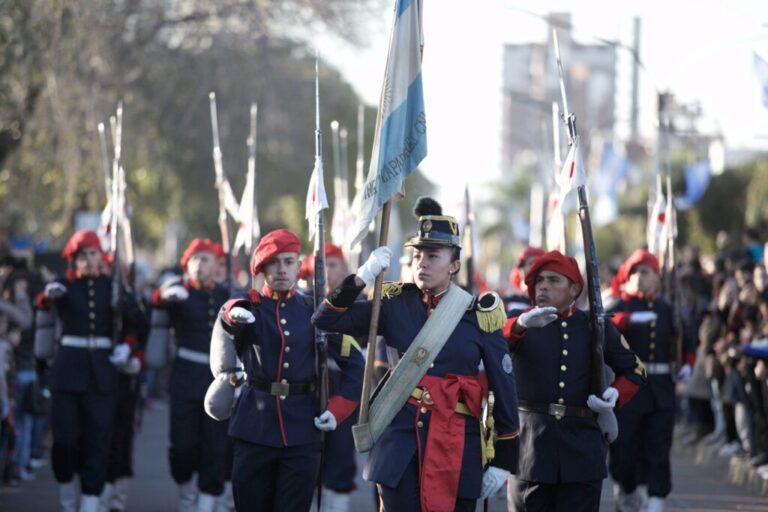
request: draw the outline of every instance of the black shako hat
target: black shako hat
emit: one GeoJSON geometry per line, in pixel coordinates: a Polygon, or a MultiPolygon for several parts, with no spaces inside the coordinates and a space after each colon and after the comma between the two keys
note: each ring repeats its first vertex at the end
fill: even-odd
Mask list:
{"type": "Polygon", "coordinates": [[[405,243],[405,247],[446,247],[461,248],[461,243],[458,221],[453,217],[443,215],[441,205],[430,197],[421,197],[417,199],[413,212],[418,219],[419,227],[417,234],[405,243]]]}

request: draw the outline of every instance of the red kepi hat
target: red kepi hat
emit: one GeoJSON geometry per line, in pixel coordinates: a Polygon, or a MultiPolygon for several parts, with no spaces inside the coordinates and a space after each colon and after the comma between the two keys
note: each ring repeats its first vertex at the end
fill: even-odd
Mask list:
{"type": "Polygon", "coordinates": [[[300,241],[297,235],[286,229],[279,229],[269,233],[262,237],[256,249],[254,250],[251,261],[251,272],[254,277],[262,271],[264,265],[276,255],[285,252],[291,252],[300,253],[301,249],[300,241]]]}
{"type": "Polygon", "coordinates": [[[528,293],[532,303],[535,304],[535,284],[538,274],[542,271],[546,270],[559,273],[567,277],[572,281],[579,286],[580,290],[584,288],[584,282],[576,260],[572,257],[566,256],[558,251],[549,251],[535,259],[530,269],[525,278],[525,283],[528,288],[528,293]]]}
{"type": "MultiPolygon", "coordinates": [[[[306,279],[314,277],[314,253],[310,253],[302,262],[298,276],[299,279],[306,279]]],[[[343,251],[339,246],[326,242],[325,247],[325,254],[326,258],[337,258],[344,262],[346,261],[343,251]]]]}
{"type": "Polygon", "coordinates": [[[184,271],[186,271],[189,259],[195,254],[201,252],[209,252],[215,255],[217,255],[216,243],[208,239],[195,238],[189,245],[182,255],[180,260],[180,264],[184,271]]]}
{"type": "Polygon", "coordinates": [[[613,295],[619,295],[621,286],[628,281],[630,276],[635,268],[640,265],[647,265],[656,273],[660,273],[660,268],[658,260],[652,253],[644,249],[637,249],[621,265],[611,282],[611,287],[613,295]]]}
{"type": "Polygon", "coordinates": [[[99,237],[96,232],[89,230],[80,230],[73,234],[66,244],[61,253],[62,257],[68,261],[72,261],[78,252],[83,249],[91,247],[97,248],[103,254],[99,237]]]}

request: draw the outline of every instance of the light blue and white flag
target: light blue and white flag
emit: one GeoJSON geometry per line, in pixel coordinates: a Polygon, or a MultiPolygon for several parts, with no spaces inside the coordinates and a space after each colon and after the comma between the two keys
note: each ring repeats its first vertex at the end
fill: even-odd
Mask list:
{"type": "Polygon", "coordinates": [[[403,195],[403,182],[427,155],[426,122],[421,76],[422,42],[422,0],[397,0],[395,6],[395,18],[390,40],[388,55],[379,106],[370,167],[364,186],[357,194],[352,207],[355,217],[355,223],[349,234],[348,245],[351,249],[360,242],[368,232],[369,226],[382,206],[391,199],[403,195]]]}
{"type": "Polygon", "coordinates": [[[753,52],[753,67],[761,86],[762,98],[763,107],[768,108],[768,62],[761,57],[755,52],[753,52]]]}
{"type": "Polygon", "coordinates": [[[684,211],[692,208],[702,197],[708,187],[712,173],[710,160],[703,160],[693,164],[689,165],[684,168],[684,175],[686,186],[685,196],[675,197],[675,206],[677,210],[684,211]]]}

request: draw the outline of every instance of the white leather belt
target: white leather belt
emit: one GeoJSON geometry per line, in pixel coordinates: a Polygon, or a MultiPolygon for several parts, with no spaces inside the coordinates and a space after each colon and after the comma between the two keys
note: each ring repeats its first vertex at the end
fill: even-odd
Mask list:
{"type": "Polygon", "coordinates": [[[177,356],[182,359],[196,363],[208,365],[209,363],[209,354],[181,347],[177,350],[177,356]]]}
{"type": "Polygon", "coordinates": [[[644,362],[643,364],[648,375],[667,375],[671,373],[671,367],[669,363],[656,363],[644,362]]]}
{"type": "Polygon", "coordinates": [[[102,336],[92,337],[88,337],[66,335],[62,337],[60,344],[64,346],[79,348],[96,349],[108,349],[112,348],[112,341],[110,338],[102,336]]]}

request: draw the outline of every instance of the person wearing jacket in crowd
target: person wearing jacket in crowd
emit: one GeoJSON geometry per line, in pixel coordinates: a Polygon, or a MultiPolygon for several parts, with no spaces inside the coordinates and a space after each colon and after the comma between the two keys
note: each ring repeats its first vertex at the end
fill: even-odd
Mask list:
{"type": "MultiPolygon", "coordinates": [[[[75,233],[64,247],[62,255],[70,265],[64,278],[48,283],[36,300],[38,311],[55,311],[61,322],[62,334],[52,367],[50,386],[52,393],[51,423],[53,435],[52,464],[55,477],[59,485],[61,511],[76,511],[77,493],[73,479],[78,474],[80,481],[80,512],[97,512],[100,498],[106,482],[115,407],[117,370],[135,364],[130,345],[122,341],[124,332],[145,328],[146,322],[132,294],[124,289],[120,295],[120,310],[114,311],[112,304],[112,279],[105,273],[106,263],[98,235],[94,231],[84,230],[75,233]],[[114,315],[121,315],[123,332],[115,333],[114,315]],[[114,346],[113,339],[122,340],[114,346]]],[[[53,355],[53,340],[45,340],[36,338],[36,356],[49,357],[53,355]]]]}
{"type": "Polygon", "coordinates": [[[535,258],[525,278],[532,307],[511,312],[504,329],[514,360],[521,415],[521,445],[520,464],[516,480],[510,480],[508,491],[508,505],[517,512],[547,510],[568,511],[591,511],[599,509],[602,481],[607,475],[606,464],[607,444],[616,436],[613,410],[625,407],[645,381],[644,367],[614,327],[608,323],[605,330],[604,362],[615,373],[615,379],[598,397],[592,388],[593,362],[593,346],[592,331],[588,314],[576,308],[575,302],[585,286],[576,259],[552,250],[535,258]]]}
{"type": "MultiPolygon", "coordinates": [[[[612,283],[613,292],[620,299],[608,312],[613,313],[612,322],[625,337],[630,347],[642,360],[647,372],[647,384],[627,406],[618,411],[619,437],[611,446],[610,471],[617,487],[616,494],[619,507],[630,510],[644,505],[649,512],[663,511],[665,497],[671,492],[670,452],[672,443],[675,411],[675,383],[673,379],[676,354],[676,329],[671,305],[660,294],[661,284],[659,263],[654,255],[643,249],[638,249],[621,265],[612,283]],[[644,471],[638,475],[639,467],[644,471]]],[[[695,360],[695,338],[683,337],[682,364],[676,375],[679,380],[689,380],[695,360]]]]}
{"type": "MultiPolygon", "coordinates": [[[[473,297],[451,283],[460,268],[460,240],[456,218],[442,215],[441,206],[430,198],[420,198],[414,210],[419,222],[419,233],[405,244],[413,248],[414,283],[390,283],[385,286],[377,332],[403,357],[416,361],[429,355],[423,345],[411,351],[411,345],[432,316],[439,318],[444,299],[451,296],[444,307],[452,310],[456,302],[461,307],[453,330],[444,333],[443,344],[431,363],[421,366],[423,375],[417,385],[401,398],[404,403],[373,447],[363,473],[364,478],[377,484],[383,510],[393,512],[452,510],[474,511],[477,498],[486,498],[498,491],[517,468],[518,440],[517,399],[511,359],[500,330],[505,317],[502,301],[495,292],[473,297]],[[482,459],[480,417],[487,384],[495,395],[494,419],[497,433],[495,456],[485,470],[482,459]],[[480,362],[484,365],[487,382],[479,377],[480,362]],[[465,295],[466,305],[452,298],[465,295]]],[[[319,309],[313,320],[317,327],[354,336],[367,336],[372,310],[371,301],[356,301],[362,289],[389,265],[392,253],[386,246],[375,250],[356,274],[348,276],[319,309]]],[[[396,369],[388,379],[399,379],[396,369]]]]}
{"type": "Polygon", "coordinates": [[[319,411],[319,394],[315,332],[310,320],[313,312],[313,299],[297,291],[295,287],[300,266],[300,241],[295,234],[284,228],[265,234],[253,254],[250,268],[253,276],[264,273],[265,287],[231,298],[223,307],[217,321],[224,332],[231,336],[238,358],[243,363],[247,380],[232,412],[228,433],[235,443],[232,478],[236,510],[257,510],[281,512],[304,512],[310,509],[320,467],[322,433],[333,431],[350,416],[357,407],[360,395],[364,362],[358,345],[353,339],[329,333],[327,337],[328,355],[340,369],[339,379],[324,411],[319,411]]]}

